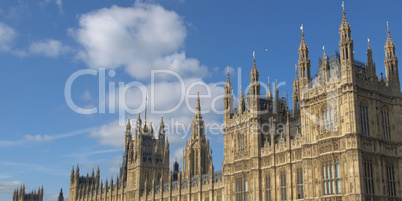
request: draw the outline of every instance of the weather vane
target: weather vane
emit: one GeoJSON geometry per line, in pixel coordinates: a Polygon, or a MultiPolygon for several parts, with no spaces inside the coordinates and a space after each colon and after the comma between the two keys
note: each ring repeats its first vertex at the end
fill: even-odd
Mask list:
{"type": "Polygon", "coordinates": [[[253,51],[253,60],[255,60],[255,51],[253,51]]]}
{"type": "Polygon", "coordinates": [[[303,23],[302,25],[301,23],[300,31],[301,30],[303,34],[304,32],[303,23]]]}
{"type": "Polygon", "coordinates": [[[342,1],[342,6],[344,12],[345,10],[344,1],[342,1]]]}
{"type": "Polygon", "coordinates": [[[389,31],[389,24],[387,20],[386,24],[387,22],[387,31],[389,31]]]}
{"type": "Polygon", "coordinates": [[[230,68],[231,67],[227,66],[227,75],[229,75],[230,68]]]}

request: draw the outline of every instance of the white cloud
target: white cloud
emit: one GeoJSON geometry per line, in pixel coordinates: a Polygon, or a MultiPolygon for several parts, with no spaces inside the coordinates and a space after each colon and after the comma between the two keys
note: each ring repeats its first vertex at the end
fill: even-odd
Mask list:
{"type": "Polygon", "coordinates": [[[0,22],[0,49],[4,51],[6,51],[10,49],[10,44],[16,36],[17,35],[14,29],[8,25],[5,24],[0,22]]]}
{"type": "Polygon", "coordinates": [[[21,181],[14,180],[16,181],[0,181],[0,192],[7,193],[11,193],[13,192],[15,188],[19,187],[21,185],[21,181]]]}
{"type": "Polygon", "coordinates": [[[125,126],[119,126],[118,121],[114,121],[110,123],[102,126],[98,129],[95,129],[90,132],[90,136],[96,138],[98,138],[98,142],[103,145],[108,145],[112,146],[121,147],[123,146],[124,140],[125,126]]]}
{"type": "Polygon", "coordinates": [[[137,2],[133,7],[126,8],[115,6],[102,9],[80,16],[79,21],[79,28],[75,29],[70,29],[70,32],[77,41],[82,47],[77,56],[85,62],[92,68],[101,68],[99,67],[113,68],[124,67],[129,74],[134,77],[140,79],[148,78],[152,69],[169,69],[187,75],[205,76],[208,72],[207,67],[201,65],[197,59],[186,57],[185,52],[181,49],[184,45],[184,40],[186,36],[186,29],[180,16],[175,12],[166,10],[161,6],[137,2]]]}
{"type": "Polygon", "coordinates": [[[47,39],[39,42],[35,42],[30,45],[28,49],[28,54],[39,55],[55,58],[62,54],[69,52],[70,48],[67,46],[63,45],[63,43],[57,40],[51,39],[47,39]]]}
{"type": "Polygon", "coordinates": [[[24,139],[28,141],[36,141],[40,142],[45,141],[51,141],[54,139],[51,136],[47,135],[24,135],[24,139]]]}

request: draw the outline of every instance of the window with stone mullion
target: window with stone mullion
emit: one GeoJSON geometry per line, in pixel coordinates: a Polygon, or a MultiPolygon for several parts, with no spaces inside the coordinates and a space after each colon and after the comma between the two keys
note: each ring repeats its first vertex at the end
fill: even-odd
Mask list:
{"type": "Polygon", "coordinates": [[[304,197],[303,181],[303,174],[302,169],[299,169],[297,172],[297,199],[303,199],[304,197]]]}
{"type": "Polygon", "coordinates": [[[266,178],[266,194],[265,192],[266,196],[266,201],[271,201],[271,178],[272,177],[268,176],[266,178]]]}

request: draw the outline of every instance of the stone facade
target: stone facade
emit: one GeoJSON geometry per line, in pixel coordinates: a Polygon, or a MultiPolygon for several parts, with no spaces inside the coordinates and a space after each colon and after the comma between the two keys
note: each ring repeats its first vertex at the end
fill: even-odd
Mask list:
{"type": "Polygon", "coordinates": [[[29,193],[26,193],[25,185],[24,185],[19,188],[15,189],[13,195],[13,201],[43,201],[43,186],[36,191],[37,190],[33,190],[29,193]]]}
{"type": "Polygon", "coordinates": [[[298,73],[296,73],[293,85],[293,110],[289,110],[287,100],[279,97],[279,90],[276,84],[273,95],[269,86],[266,95],[260,94],[260,82],[255,57],[250,75],[249,91],[245,97],[241,92],[239,97],[238,106],[234,108],[232,90],[229,74],[225,85],[224,106],[224,159],[221,172],[214,172],[209,142],[205,137],[205,131],[198,97],[196,113],[193,119],[191,137],[187,142],[183,157],[183,170],[179,171],[179,165],[175,162],[173,171],[169,171],[169,143],[165,136],[163,118],[156,139],[151,126],[141,120],[139,114],[135,128],[135,138],[132,139],[131,123],[127,124],[124,156],[120,176],[116,178],[116,184],[112,179],[104,185],[100,180],[99,169],[86,177],[80,176],[79,167],[71,171],[69,201],[119,201],[138,200],[181,201],[209,201],[234,200],[239,201],[304,200],[343,201],[366,200],[402,200],[402,187],[400,182],[402,177],[402,97],[399,80],[398,61],[389,29],[385,47],[385,77],[378,78],[369,43],[367,51],[367,62],[361,62],[354,59],[351,29],[344,12],[340,28],[339,52],[328,56],[323,50],[323,57],[320,61],[317,74],[311,78],[309,52],[303,33],[299,48],[298,73]]]}

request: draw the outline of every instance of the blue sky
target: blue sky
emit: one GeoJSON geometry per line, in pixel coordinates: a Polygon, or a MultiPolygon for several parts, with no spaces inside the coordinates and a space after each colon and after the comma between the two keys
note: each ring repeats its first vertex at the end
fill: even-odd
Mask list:
{"type": "MultiPolygon", "coordinates": [[[[305,39],[310,50],[312,74],[316,73],[318,63],[324,44],[327,55],[332,54],[338,49],[338,31],[342,16],[341,1],[224,1],[156,0],[152,1],[106,0],[67,1],[59,0],[18,1],[0,1],[0,63],[2,71],[0,82],[1,101],[0,108],[0,200],[10,200],[14,187],[25,184],[29,190],[43,185],[45,190],[45,200],[55,200],[61,187],[68,193],[70,169],[79,163],[82,174],[100,166],[102,180],[116,175],[121,162],[124,126],[119,126],[119,120],[129,117],[136,119],[139,109],[144,120],[144,107],[139,107],[145,99],[135,87],[127,91],[125,98],[114,98],[109,83],[119,91],[119,82],[126,84],[136,81],[151,91],[151,86],[155,86],[155,93],[149,96],[148,121],[152,120],[155,126],[159,125],[161,114],[150,110],[152,104],[156,110],[166,110],[176,105],[183,93],[179,80],[171,74],[165,75],[157,74],[153,83],[150,74],[156,70],[167,70],[177,72],[189,93],[194,95],[199,87],[201,95],[208,93],[207,88],[211,89],[211,98],[202,98],[205,122],[220,124],[223,120],[222,115],[215,113],[212,108],[213,98],[223,94],[222,84],[226,79],[226,67],[230,65],[231,79],[236,95],[240,85],[246,89],[252,64],[252,51],[256,52],[257,67],[260,73],[260,81],[267,83],[268,76],[286,84],[280,88],[281,93],[288,90],[288,98],[291,99],[294,66],[298,58],[297,50],[300,43],[300,25],[304,24],[305,39]],[[80,114],[68,106],[65,96],[65,88],[68,78],[81,70],[98,73],[94,75],[83,75],[76,79],[71,86],[71,97],[75,104],[84,109],[105,107],[105,113],[80,114]],[[99,100],[99,79],[103,67],[105,74],[105,99],[99,100]],[[118,112],[123,103],[134,110],[130,112],[118,112]],[[109,107],[113,99],[120,107],[109,107]],[[192,88],[191,83],[198,83],[192,88]]],[[[402,40],[402,26],[401,1],[364,1],[346,1],[345,6],[354,41],[355,59],[366,62],[367,38],[369,38],[378,74],[384,71],[384,46],[386,38],[386,20],[390,23],[391,36],[397,47],[396,52],[399,57],[402,40]]],[[[184,129],[170,132],[171,161],[181,160],[181,150],[189,133],[184,129]]],[[[164,113],[164,122],[177,121],[187,126],[191,121],[193,114],[184,102],[175,110],[164,113]]],[[[211,139],[215,168],[220,171],[223,158],[223,135],[210,133],[206,134],[211,139]]],[[[215,109],[222,110],[222,101],[218,99],[215,109]]],[[[195,107],[195,99],[191,98],[188,105],[195,107]]]]}

